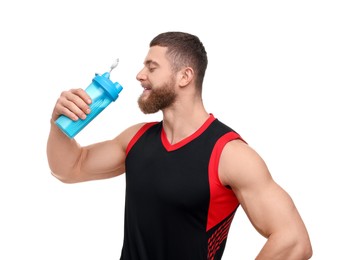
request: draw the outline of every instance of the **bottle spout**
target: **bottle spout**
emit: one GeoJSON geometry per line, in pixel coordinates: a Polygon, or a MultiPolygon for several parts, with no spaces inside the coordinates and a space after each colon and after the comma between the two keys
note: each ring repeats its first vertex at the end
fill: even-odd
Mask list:
{"type": "Polygon", "coordinates": [[[110,72],[105,72],[105,73],[100,76],[107,78],[105,79],[110,79],[110,72]]]}
{"type": "Polygon", "coordinates": [[[119,58],[117,58],[111,66],[109,72],[110,74],[114,68],[115,69],[118,65],[119,61],[119,58]]]}

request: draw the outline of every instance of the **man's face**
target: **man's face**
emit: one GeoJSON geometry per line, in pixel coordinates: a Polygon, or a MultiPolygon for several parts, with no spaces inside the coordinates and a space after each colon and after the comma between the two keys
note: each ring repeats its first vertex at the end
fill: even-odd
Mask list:
{"type": "Polygon", "coordinates": [[[176,91],[175,93],[176,81],[175,76],[172,72],[170,63],[165,55],[167,48],[165,47],[155,46],[151,47],[144,62],[144,66],[142,70],[137,74],[136,78],[140,81],[142,86],[144,89],[138,100],[138,104],[143,113],[148,114],[157,112],[172,105],[176,99],[176,91]]]}

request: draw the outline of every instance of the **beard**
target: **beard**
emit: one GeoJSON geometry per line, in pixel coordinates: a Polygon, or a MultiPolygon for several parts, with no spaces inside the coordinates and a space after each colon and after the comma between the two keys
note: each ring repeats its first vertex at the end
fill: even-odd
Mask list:
{"type": "Polygon", "coordinates": [[[150,93],[145,97],[144,93],[139,97],[138,102],[139,107],[144,114],[150,114],[158,112],[158,111],[168,107],[174,103],[176,99],[176,93],[174,89],[174,87],[175,83],[173,79],[169,82],[164,84],[160,87],[155,89],[153,88],[149,89],[150,93]]]}

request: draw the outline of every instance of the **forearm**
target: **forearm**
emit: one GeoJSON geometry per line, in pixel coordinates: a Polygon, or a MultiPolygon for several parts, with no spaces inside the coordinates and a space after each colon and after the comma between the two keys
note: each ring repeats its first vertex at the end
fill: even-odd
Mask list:
{"type": "Polygon", "coordinates": [[[53,120],[51,120],[51,126],[49,136],[47,142],[47,155],[49,166],[53,175],[59,179],[65,182],[70,182],[70,179],[73,179],[75,175],[78,168],[78,162],[80,161],[81,151],[80,145],[73,139],[68,138],[55,124],[53,120]]]}

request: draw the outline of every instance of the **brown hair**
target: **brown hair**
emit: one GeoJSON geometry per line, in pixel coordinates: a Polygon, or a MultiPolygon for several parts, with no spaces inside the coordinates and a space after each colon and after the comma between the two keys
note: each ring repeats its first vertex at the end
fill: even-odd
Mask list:
{"type": "Polygon", "coordinates": [[[204,77],[208,62],[207,55],[204,46],[197,36],[188,33],[180,32],[166,32],[158,35],[150,42],[150,47],[156,46],[167,47],[167,56],[171,63],[173,71],[176,72],[185,66],[191,67],[195,72],[196,77],[195,82],[197,89],[201,92],[204,77]]]}

